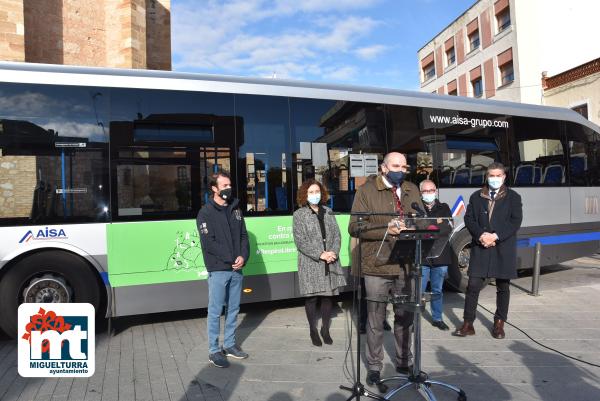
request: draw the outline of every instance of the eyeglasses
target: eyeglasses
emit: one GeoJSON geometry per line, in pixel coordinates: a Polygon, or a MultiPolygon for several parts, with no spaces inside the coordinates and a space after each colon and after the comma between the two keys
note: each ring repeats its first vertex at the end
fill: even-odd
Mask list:
{"type": "Polygon", "coordinates": [[[436,192],[436,190],[434,189],[430,190],[422,190],[421,193],[426,194],[435,194],[436,192]]]}

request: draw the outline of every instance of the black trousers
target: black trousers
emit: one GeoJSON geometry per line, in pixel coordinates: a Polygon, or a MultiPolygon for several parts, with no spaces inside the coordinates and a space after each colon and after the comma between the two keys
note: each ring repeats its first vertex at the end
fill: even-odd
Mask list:
{"type": "MultiPolygon", "coordinates": [[[[476,310],[478,302],[479,294],[482,288],[486,278],[474,277],[469,277],[465,299],[464,314],[464,321],[474,322],[476,314],[476,310]]],[[[494,318],[506,321],[508,313],[510,297],[510,279],[496,279],[496,289],[497,287],[496,302],[497,307],[494,318]]]]}

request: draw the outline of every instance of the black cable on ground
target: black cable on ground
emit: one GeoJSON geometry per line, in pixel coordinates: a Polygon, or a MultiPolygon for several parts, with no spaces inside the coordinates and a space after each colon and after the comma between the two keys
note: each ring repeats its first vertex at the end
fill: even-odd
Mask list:
{"type": "MultiPolygon", "coordinates": [[[[546,345],[533,338],[526,332],[522,329],[506,320],[505,322],[506,324],[516,329],[522,333],[528,338],[536,344],[542,347],[558,354],[565,357],[594,367],[600,367],[600,365],[587,361],[580,359],[562,352],[546,345]]],[[[494,317],[495,313],[485,307],[478,302],[478,306],[489,313],[494,317]]],[[[452,288],[458,292],[462,292],[457,287],[446,281],[446,284],[449,284],[452,288]]]]}
{"type": "MultiPolygon", "coordinates": [[[[352,311],[350,315],[350,324],[348,345],[345,355],[343,369],[345,377],[348,380],[353,384],[357,381],[355,368],[353,362],[351,370],[348,367],[348,358],[352,351],[352,345],[354,321],[352,319],[355,315],[357,311],[357,293],[358,287],[356,279],[354,283],[352,302],[352,311]]],[[[530,336],[526,331],[506,320],[506,324],[514,328],[525,335],[526,337],[539,346],[564,357],[587,365],[600,368],[600,365],[567,354],[544,344],[530,336]]],[[[493,312],[478,302],[477,306],[484,310],[493,316],[495,312],[493,312]]],[[[461,292],[458,288],[448,282],[445,283],[448,284],[456,291],[461,292]]],[[[360,316],[356,316],[358,325],[360,321],[360,316]]],[[[356,335],[360,335],[359,331],[356,335]]]]}
{"type": "MultiPolygon", "coordinates": [[[[349,322],[350,324],[346,326],[347,331],[348,345],[346,349],[343,366],[343,370],[345,378],[347,379],[350,385],[354,385],[357,381],[356,373],[353,362],[351,368],[348,367],[348,359],[353,353],[353,348],[352,344],[353,336],[354,321],[353,318],[357,311],[357,294],[358,284],[357,280],[353,280],[352,301],[352,305],[351,309],[349,322]]],[[[360,320],[360,316],[357,316],[358,321],[360,320]]],[[[360,331],[356,334],[360,335],[360,331]]],[[[348,320],[345,321],[348,323],[348,320]]]]}
{"type": "MultiPolygon", "coordinates": [[[[600,367],[600,365],[584,360],[578,358],[564,353],[560,351],[546,345],[533,338],[526,332],[522,329],[508,321],[504,322],[510,326],[516,329],[536,344],[542,347],[558,354],[565,357],[594,367],[600,367]]],[[[479,308],[480,307],[492,315],[495,313],[478,303],[479,308]]]]}

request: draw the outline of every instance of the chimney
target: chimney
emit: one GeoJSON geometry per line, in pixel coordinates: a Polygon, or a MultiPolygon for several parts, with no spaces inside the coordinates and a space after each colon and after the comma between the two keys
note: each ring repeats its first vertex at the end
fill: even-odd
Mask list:
{"type": "Polygon", "coordinates": [[[542,88],[543,90],[547,89],[547,71],[543,71],[541,80],[542,88]]]}

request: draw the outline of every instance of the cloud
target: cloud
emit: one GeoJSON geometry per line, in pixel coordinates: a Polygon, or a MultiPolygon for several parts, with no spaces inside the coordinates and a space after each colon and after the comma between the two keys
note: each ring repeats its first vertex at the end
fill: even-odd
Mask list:
{"type": "Polygon", "coordinates": [[[387,50],[387,47],[383,45],[371,45],[373,46],[364,47],[360,48],[355,51],[356,55],[362,59],[367,60],[371,60],[375,58],[380,54],[386,50],[387,50]]]}
{"type": "Polygon", "coordinates": [[[355,79],[358,74],[358,68],[351,66],[347,66],[345,67],[335,68],[323,73],[324,78],[333,80],[342,81],[351,81],[355,79]]]}
{"type": "Polygon", "coordinates": [[[375,29],[381,23],[373,18],[352,14],[356,11],[371,7],[381,0],[342,0],[334,2],[311,0],[300,1],[282,0],[271,2],[264,0],[249,0],[224,2],[209,0],[201,8],[191,2],[172,3],[174,69],[181,70],[223,73],[241,75],[277,76],[283,78],[296,78],[350,80],[358,74],[358,68],[347,66],[359,61],[372,59],[385,50],[385,46],[375,43],[368,43],[375,29]]]}

